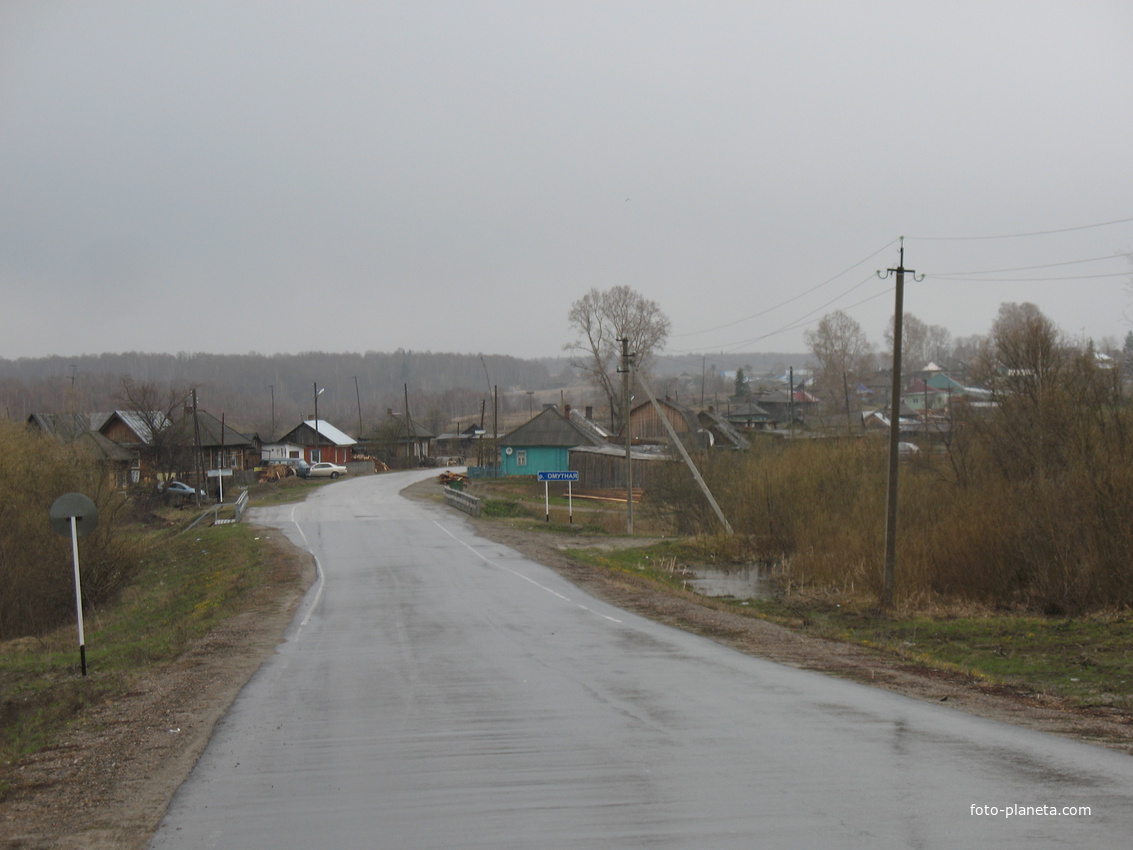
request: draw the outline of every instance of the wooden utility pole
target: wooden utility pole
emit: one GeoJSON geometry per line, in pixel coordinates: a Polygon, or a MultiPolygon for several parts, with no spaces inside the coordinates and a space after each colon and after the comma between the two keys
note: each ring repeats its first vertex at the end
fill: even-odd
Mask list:
{"type": "Polygon", "coordinates": [[[200,492],[204,487],[205,479],[202,457],[202,453],[197,401],[197,390],[193,387],[192,394],[192,402],[194,437],[194,463],[196,475],[196,481],[194,489],[194,502],[199,506],[201,502],[200,492]]]}
{"type": "Polygon", "coordinates": [[[630,391],[632,364],[633,355],[628,351],[629,338],[619,338],[622,348],[622,356],[621,365],[618,371],[622,374],[623,406],[623,420],[625,432],[625,448],[627,496],[627,533],[633,535],[633,486],[632,455],[631,451],[632,439],[630,428],[630,391]]]}
{"type": "Polygon", "coordinates": [[[356,389],[356,395],[358,415],[358,440],[362,439],[363,432],[362,415],[360,399],[360,390],[357,376],[354,376],[354,381],[356,389]]]}
{"type": "Polygon", "coordinates": [[[924,280],[916,277],[915,271],[905,269],[903,263],[903,236],[901,239],[898,268],[889,268],[885,275],[877,274],[883,279],[892,274],[896,275],[892,374],[890,408],[890,420],[887,503],[883,581],[880,606],[883,611],[891,610],[894,603],[895,588],[897,509],[900,429],[899,424],[901,389],[901,361],[903,314],[903,296],[904,276],[907,271],[913,274],[914,280],[924,280]]]}
{"type": "Polygon", "coordinates": [[[669,420],[660,406],[647,381],[639,376],[640,385],[647,395],[657,415],[660,422],[664,427],[674,447],[678,452],[692,474],[694,479],[709,502],[716,515],[724,527],[728,535],[733,535],[734,531],[700,473],[669,420]]]}

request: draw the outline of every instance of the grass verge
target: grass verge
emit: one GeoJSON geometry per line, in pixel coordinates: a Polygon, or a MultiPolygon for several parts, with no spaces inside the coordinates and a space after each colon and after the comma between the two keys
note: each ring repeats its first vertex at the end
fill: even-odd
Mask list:
{"type": "Polygon", "coordinates": [[[271,569],[254,527],[242,525],[201,528],[179,536],[168,530],[147,533],[147,554],[137,579],[113,604],[84,614],[88,675],[82,678],[75,623],[39,638],[21,638],[0,645],[0,800],[4,792],[4,775],[21,758],[53,744],[67,727],[81,717],[84,708],[129,692],[133,674],[173,659],[220,622],[241,610],[250,592],[266,581],[271,569]]]}
{"type": "MultiPolygon", "coordinates": [[[[893,656],[905,664],[967,674],[990,683],[1007,685],[1021,690],[1056,696],[1079,708],[1133,709],[1133,655],[1127,650],[1133,643],[1133,615],[1126,611],[1072,618],[974,609],[960,614],[915,612],[882,618],[872,610],[873,600],[843,599],[838,601],[795,593],[762,599],[704,599],[704,603],[727,608],[743,615],[762,618],[812,635],[853,643],[893,656]]],[[[728,561],[708,541],[671,540],[640,548],[567,550],[569,557],[592,565],[645,578],[674,590],[686,588],[687,570],[695,570],[697,564],[726,567],[728,561]]]]}

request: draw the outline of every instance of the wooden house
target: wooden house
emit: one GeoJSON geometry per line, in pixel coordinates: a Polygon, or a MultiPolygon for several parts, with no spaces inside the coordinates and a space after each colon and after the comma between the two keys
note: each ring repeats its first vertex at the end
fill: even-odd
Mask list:
{"type": "Polygon", "coordinates": [[[696,413],[690,409],[678,405],[668,400],[658,400],[659,411],[648,401],[632,409],[629,416],[629,433],[633,442],[660,444],[667,444],[670,438],[661,417],[664,417],[687,448],[710,448],[714,442],[710,431],[702,425],[696,413]]]}
{"type": "Polygon", "coordinates": [[[358,442],[324,419],[316,420],[312,419],[304,421],[279,439],[276,445],[292,445],[301,447],[303,459],[310,463],[325,461],[345,465],[353,460],[353,451],[358,442]]]}
{"type": "MultiPolygon", "coordinates": [[[[239,433],[229,424],[204,411],[199,410],[196,415],[200,436],[200,448],[205,469],[232,469],[237,470],[252,469],[258,465],[261,458],[261,452],[255,437],[239,433]]],[[[196,439],[191,414],[186,426],[182,428],[179,436],[182,441],[188,440],[189,446],[196,446],[196,439]]]]}
{"type": "MultiPolygon", "coordinates": [[[[395,468],[404,468],[421,465],[433,456],[436,435],[422,424],[400,413],[388,409],[386,419],[368,434],[362,436],[361,441],[366,452],[395,468]]],[[[442,449],[445,455],[453,453],[442,449]]]]}
{"type": "Polygon", "coordinates": [[[132,460],[128,476],[130,484],[134,484],[154,479],[162,466],[168,466],[168,449],[167,434],[174,425],[165,414],[158,411],[139,411],[115,410],[107,415],[97,431],[109,440],[132,455],[132,460]]]}
{"type": "Polygon", "coordinates": [[[565,413],[555,405],[548,405],[541,413],[499,439],[500,476],[533,476],[542,471],[566,471],[570,469],[570,449],[579,446],[609,446],[601,430],[580,415],[573,415],[568,407],[565,413]]]}
{"type": "Polygon", "coordinates": [[[115,489],[125,488],[131,481],[130,469],[134,466],[134,455],[91,427],[106,418],[106,414],[88,414],[84,413],[60,414],[33,413],[28,417],[28,427],[43,434],[74,446],[81,451],[91,456],[105,469],[108,480],[115,489]]]}

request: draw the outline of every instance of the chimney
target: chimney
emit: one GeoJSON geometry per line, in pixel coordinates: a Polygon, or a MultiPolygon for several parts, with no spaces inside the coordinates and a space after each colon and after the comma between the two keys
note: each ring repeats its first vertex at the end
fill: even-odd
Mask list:
{"type": "Polygon", "coordinates": [[[571,405],[567,404],[566,406],[565,404],[565,415],[568,419],[569,418],[571,413],[571,405]]]}
{"type": "Polygon", "coordinates": [[[592,404],[585,407],[585,417],[589,420],[593,420],[593,408],[592,404]]]}

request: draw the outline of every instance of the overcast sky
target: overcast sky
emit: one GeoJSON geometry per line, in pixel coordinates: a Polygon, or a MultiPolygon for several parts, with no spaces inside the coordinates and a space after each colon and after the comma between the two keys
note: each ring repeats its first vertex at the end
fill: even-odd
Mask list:
{"type": "Polygon", "coordinates": [[[906,285],[906,310],[959,336],[987,332],[1002,301],[1033,301],[1070,335],[1123,338],[1133,326],[1129,252],[1133,250],[1133,4],[1128,1],[842,2],[287,2],[48,2],[0,2],[0,358],[126,351],[244,353],[417,349],[555,357],[570,338],[568,306],[590,289],[626,284],[658,303],[673,321],[668,352],[804,351],[803,331],[830,310],[845,309],[879,345],[893,308],[893,282],[873,273],[898,264],[898,236],[905,236],[905,265],[928,277],[906,285]]]}

